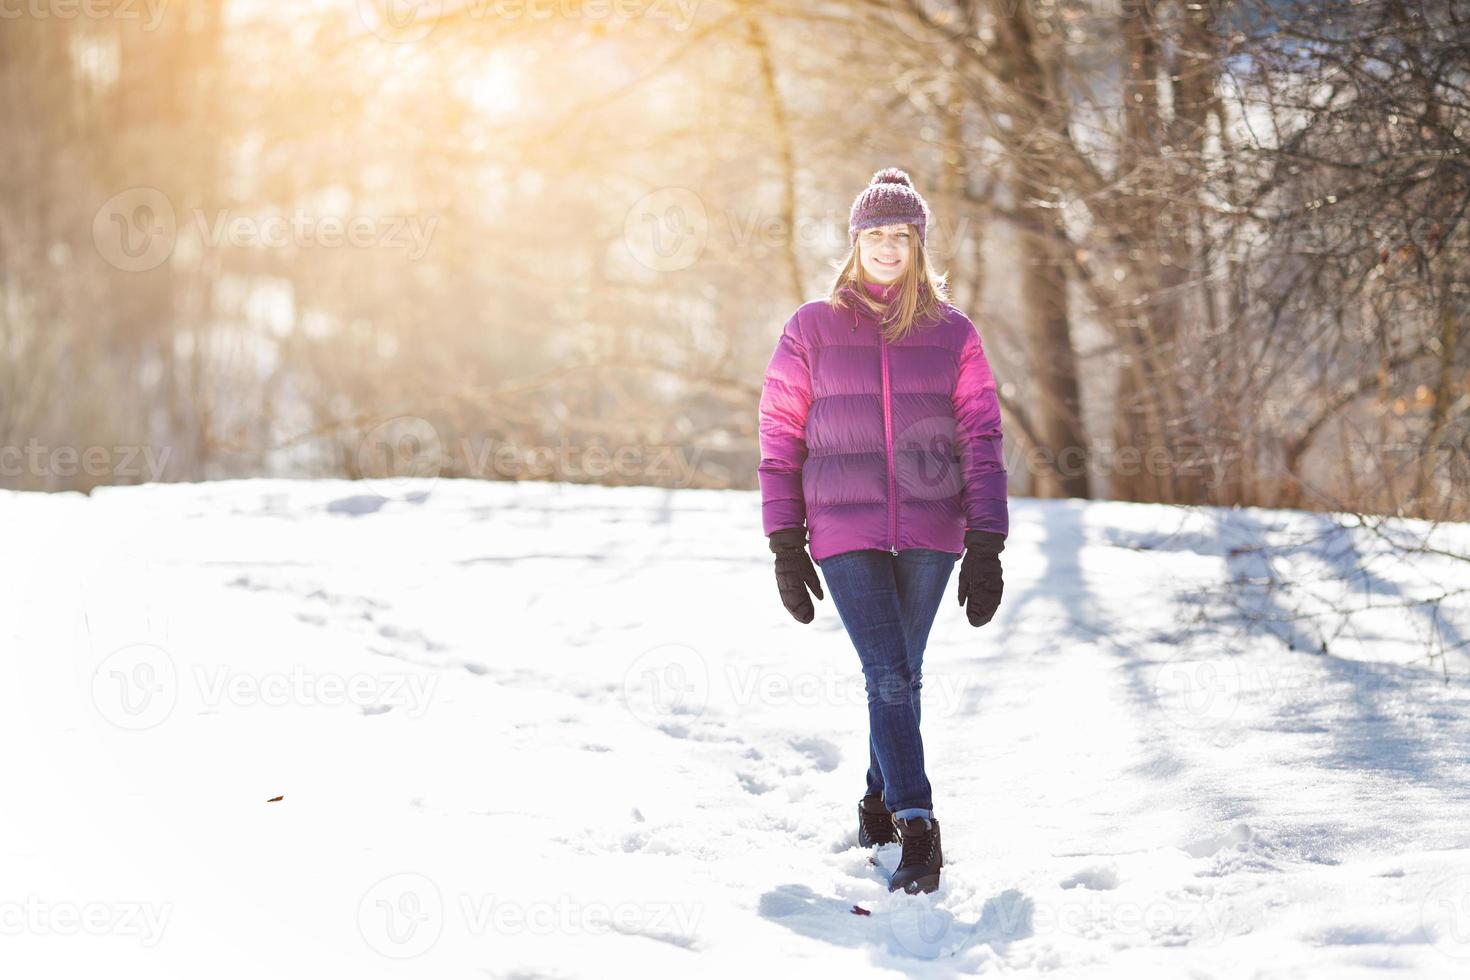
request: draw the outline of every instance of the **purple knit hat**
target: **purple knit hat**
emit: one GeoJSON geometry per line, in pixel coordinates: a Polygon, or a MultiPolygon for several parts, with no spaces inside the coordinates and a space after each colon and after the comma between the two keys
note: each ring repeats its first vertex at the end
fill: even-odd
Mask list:
{"type": "Polygon", "coordinates": [[[892,224],[911,223],[917,226],[920,241],[924,244],[929,210],[925,201],[913,187],[909,177],[904,171],[896,168],[886,168],[875,173],[870,183],[855,199],[851,209],[849,226],[851,243],[855,244],[857,234],[864,229],[892,224]]]}

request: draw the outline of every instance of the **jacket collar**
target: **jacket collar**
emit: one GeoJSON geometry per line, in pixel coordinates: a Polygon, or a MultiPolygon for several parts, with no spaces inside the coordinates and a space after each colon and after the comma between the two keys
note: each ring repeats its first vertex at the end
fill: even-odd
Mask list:
{"type": "MultiPolygon", "coordinates": [[[[868,294],[881,302],[885,300],[891,300],[897,296],[897,287],[896,283],[881,288],[881,292],[873,287],[879,284],[864,284],[868,294]]],[[[839,294],[846,294],[849,300],[856,300],[862,293],[864,288],[850,282],[843,285],[839,290],[839,294]]],[[[921,295],[930,292],[927,284],[921,282],[919,287],[921,295]]]]}
{"type": "Polygon", "coordinates": [[[869,294],[875,298],[885,302],[890,301],[897,295],[900,285],[896,282],[887,284],[871,283],[864,283],[864,287],[869,294]]]}
{"type": "MultiPolygon", "coordinates": [[[[850,332],[856,333],[859,317],[870,319],[875,319],[859,298],[864,289],[850,282],[841,287],[839,294],[845,296],[853,317],[850,332]]],[[[896,284],[891,284],[882,290],[882,296],[869,287],[866,291],[881,302],[886,298],[891,301],[897,294],[896,284]]],[[[922,296],[930,291],[926,283],[920,283],[919,288],[922,296]]]]}

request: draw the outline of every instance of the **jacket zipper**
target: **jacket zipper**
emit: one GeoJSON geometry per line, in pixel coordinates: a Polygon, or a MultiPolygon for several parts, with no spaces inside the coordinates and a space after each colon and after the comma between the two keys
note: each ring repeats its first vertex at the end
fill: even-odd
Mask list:
{"type": "Polygon", "coordinates": [[[880,349],[882,373],[882,390],[885,444],[888,472],[888,493],[891,554],[897,556],[897,513],[895,468],[892,432],[890,378],[888,352],[889,348],[880,323],[879,328],[880,349]]]}

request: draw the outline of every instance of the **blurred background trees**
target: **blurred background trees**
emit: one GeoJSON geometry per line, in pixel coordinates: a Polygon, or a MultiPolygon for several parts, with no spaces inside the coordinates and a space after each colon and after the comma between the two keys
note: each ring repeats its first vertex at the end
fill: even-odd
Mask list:
{"type": "Polygon", "coordinates": [[[847,206],[876,168],[906,168],[936,213],[928,241],[962,308],[979,324],[1001,387],[1013,494],[1365,511],[1470,520],[1470,262],[1465,217],[1470,198],[1470,5],[1452,0],[1303,2],[795,0],[526,0],[320,0],[284,5],[244,0],[24,0],[0,17],[0,456],[0,487],[86,490],[97,483],[255,476],[354,476],[407,464],[445,475],[753,489],[756,409],[763,370],[782,322],[799,302],[823,295],[847,246],[847,206]]]}

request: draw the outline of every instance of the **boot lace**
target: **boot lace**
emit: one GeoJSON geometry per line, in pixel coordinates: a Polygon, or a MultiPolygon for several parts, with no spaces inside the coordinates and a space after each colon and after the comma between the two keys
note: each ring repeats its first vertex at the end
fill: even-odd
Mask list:
{"type": "Polygon", "coordinates": [[[899,867],[916,865],[923,866],[929,864],[934,855],[935,835],[934,826],[932,821],[926,830],[920,833],[901,834],[902,840],[902,851],[899,867]]]}
{"type": "Polygon", "coordinates": [[[890,840],[894,837],[895,832],[891,816],[888,812],[873,813],[863,808],[861,812],[861,818],[867,835],[873,840],[890,840]]]}

